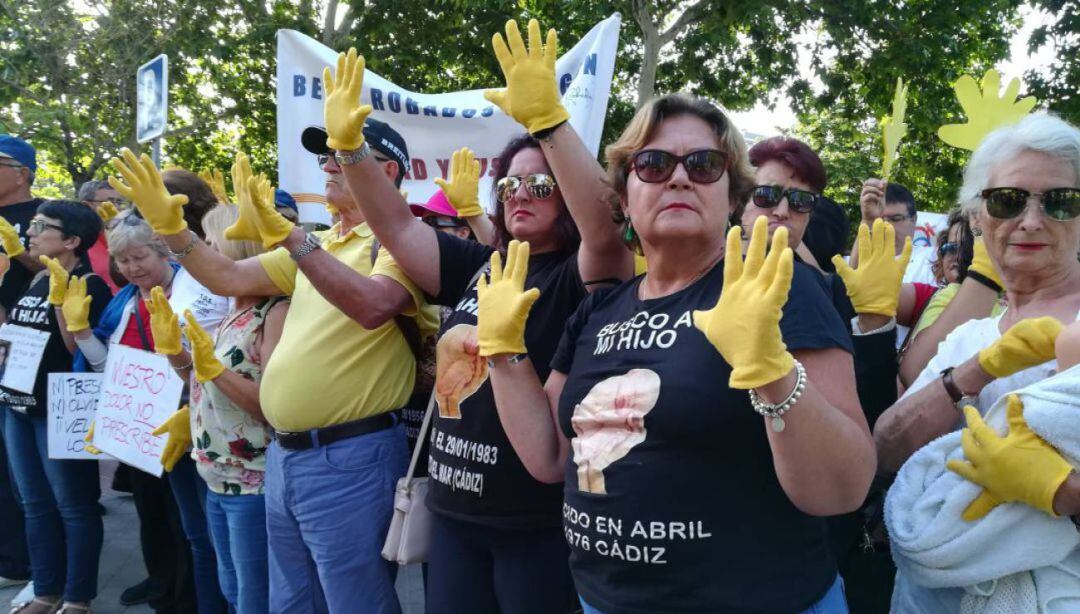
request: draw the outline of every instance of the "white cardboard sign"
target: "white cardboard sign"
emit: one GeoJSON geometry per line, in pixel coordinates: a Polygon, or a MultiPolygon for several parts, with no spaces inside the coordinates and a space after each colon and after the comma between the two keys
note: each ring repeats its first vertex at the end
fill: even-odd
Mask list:
{"type": "Polygon", "coordinates": [[[48,378],[48,425],[47,438],[49,459],[80,459],[95,460],[100,458],[85,451],[85,437],[95,417],[96,407],[99,400],[103,375],[99,373],[49,373],[48,378]]]}

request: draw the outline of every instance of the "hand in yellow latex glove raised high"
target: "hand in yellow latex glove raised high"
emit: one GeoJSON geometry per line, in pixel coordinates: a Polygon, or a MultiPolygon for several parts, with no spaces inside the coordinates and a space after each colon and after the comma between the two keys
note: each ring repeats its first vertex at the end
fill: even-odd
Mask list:
{"type": "Polygon", "coordinates": [[[978,362],[984,371],[995,378],[1002,378],[1051,360],[1055,358],[1055,342],[1063,327],[1059,321],[1049,316],[1022,320],[1014,325],[990,346],[978,352],[978,362]]]}
{"type": "Polygon", "coordinates": [[[150,299],[145,303],[150,314],[150,322],[155,351],[160,354],[167,355],[178,355],[182,349],[181,340],[181,331],[177,316],[173,311],[161,287],[156,285],[151,291],[150,299]]]}
{"type": "Polygon", "coordinates": [[[857,269],[853,269],[837,254],[832,260],[838,274],[844,282],[849,297],[856,312],[860,314],[874,314],[889,317],[896,317],[903,277],[911,255],[911,238],[907,239],[901,255],[895,257],[895,229],[879,217],[874,223],[872,233],[866,224],[861,224],[858,233],[858,243],[859,261],[857,269]]]}
{"type": "Polygon", "coordinates": [[[327,144],[331,149],[342,151],[350,151],[358,149],[364,142],[362,130],[365,120],[372,110],[371,105],[360,105],[360,97],[365,67],[364,57],[357,54],[355,48],[350,48],[348,53],[339,53],[335,74],[331,75],[329,68],[324,68],[323,75],[325,93],[324,112],[324,120],[328,137],[327,144]]]}
{"type": "Polygon", "coordinates": [[[69,274],[67,270],[61,265],[57,259],[42,255],[38,259],[49,271],[49,289],[48,302],[55,306],[63,306],[68,284],[69,274]]]}
{"type": "Polygon", "coordinates": [[[471,149],[464,147],[452,153],[449,175],[450,182],[437,177],[434,182],[440,187],[447,199],[457,212],[459,217],[474,217],[484,214],[479,202],[478,188],[480,173],[480,164],[471,149]]]}
{"type": "Polygon", "coordinates": [[[251,168],[248,156],[239,152],[232,167],[233,184],[236,190],[238,213],[238,220],[225,230],[225,238],[232,241],[250,241],[257,242],[261,241],[256,221],[258,216],[250,197],[250,192],[247,188],[248,182],[254,175],[251,168]]]}
{"type": "Polygon", "coordinates": [[[768,231],[766,218],[762,216],[755,221],[744,264],[742,257],[741,230],[737,225],[728,232],[724,266],[724,284],[718,303],[710,310],[693,312],[694,326],[702,332],[733,369],[728,384],[735,389],[757,388],[780,379],[794,369],[794,358],[786,349],[779,326],[783,308],[787,300],[793,274],[793,252],[788,246],[788,230],[782,226],[775,231],[770,251],[766,257],[766,246],[768,231]]]}
{"type": "Polygon", "coordinates": [[[974,272],[985,277],[1002,288],[1004,287],[1003,283],[999,274],[987,251],[983,237],[978,236],[974,238],[973,251],[973,259],[968,269],[969,272],[974,272]]]}
{"type": "Polygon", "coordinates": [[[1007,412],[1009,431],[1005,437],[1001,437],[983,421],[976,409],[970,406],[964,408],[967,425],[962,434],[962,446],[967,460],[952,459],[947,462],[947,468],[985,489],[962,513],[963,520],[973,521],[983,517],[999,504],[1009,502],[1021,502],[1055,516],[1053,508],[1054,495],[1074,469],[1056,450],[1031,430],[1024,419],[1022,402],[1017,394],[1010,394],[1008,400],[1007,412]]]}
{"type": "Polygon", "coordinates": [[[294,224],[278,212],[274,205],[274,188],[263,174],[253,175],[247,157],[241,153],[234,164],[233,174],[239,209],[238,221],[225,230],[225,237],[230,240],[261,241],[265,248],[270,249],[285,240],[294,228],[294,224]]]}
{"type": "Polygon", "coordinates": [[[171,195],[166,188],[160,173],[149,156],[145,154],[138,158],[129,150],[125,148],[121,152],[122,159],[112,158],[113,166],[124,180],[109,176],[109,184],[124,197],[132,201],[155,232],[164,235],[173,235],[181,233],[187,226],[183,216],[183,206],[187,204],[188,198],[184,195],[171,195]]]}
{"type": "Polygon", "coordinates": [[[225,185],[225,178],[222,172],[217,169],[211,169],[202,171],[198,173],[199,177],[205,181],[210,188],[215,197],[219,203],[231,203],[225,185]]]}
{"type": "Polygon", "coordinates": [[[528,25],[529,45],[527,50],[515,20],[510,20],[505,25],[506,41],[497,33],[492,36],[493,48],[507,83],[505,89],[489,89],[484,92],[485,98],[495,104],[532,134],[554,127],[568,120],[570,116],[562,103],[555,74],[555,64],[557,57],[557,35],[554,29],[548,30],[546,44],[542,46],[539,22],[533,18],[528,25]]]}
{"type": "Polygon", "coordinates": [[[87,285],[85,277],[72,276],[69,281],[61,309],[66,323],[66,327],[69,332],[78,332],[90,328],[89,317],[92,298],[87,295],[87,285]]]}
{"type": "Polygon", "coordinates": [[[168,435],[168,439],[162,452],[160,459],[162,465],[167,472],[171,472],[178,461],[182,459],[191,445],[192,441],[190,422],[190,412],[189,407],[185,405],[171,416],[151,433],[156,436],[168,435]]]}
{"type": "Polygon", "coordinates": [[[206,331],[200,326],[191,312],[186,309],[185,316],[187,323],[185,332],[191,344],[192,360],[196,378],[201,384],[215,379],[225,371],[225,367],[216,356],[214,341],[206,331]]]}
{"type": "Polygon", "coordinates": [[[25,247],[22,242],[17,230],[4,218],[0,216],[0,243],[3,247],[5,252],[10,258],[14,258],[20,255],[25,251],[25,247]]]}
{"type": "Polygon", "coordinates": [[[105,201],[98,206],[96,212],[101,219],[103,223],[107,223],[120,214],[115,204],[109,201],[105,201]]]}
{"type": "Polygon", "coordinates": [[[526,353],[524,336],[527,319],[532,306],[541,294],[537,287],[526,291],[524,286],[528,271],[529,243],[513,240],[508,247],[506,265],[504,270],[499,252],[492,253],[491,260],[490,282],[482,274],[477,282],[478,302],[478,339],[481,356],[526,353]]]}

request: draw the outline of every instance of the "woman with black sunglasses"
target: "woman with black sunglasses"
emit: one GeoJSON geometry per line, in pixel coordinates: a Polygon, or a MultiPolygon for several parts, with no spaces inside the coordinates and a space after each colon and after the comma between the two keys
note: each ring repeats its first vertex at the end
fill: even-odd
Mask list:
{"type": "MultiPolygon", "coordinates": [[[[533,54],[528,54],[515,22],[507,23],[509,46],[496,34],[495,48],[507,80],[507,88],[486,95],[530,132],[510,141],[493,163],[495,170],[495,248],[439,232],[410,215],[399,194],[368,159],[341,168],[368,225],[407,275],[438,304],[454,307],[442,327],[437,356],[436,407],[431,426],[428,506],[435,518],[428,555],[427,609],[431,614],[509,612],[547,614],[573,610],[574,588],[566,562],[569,552],[561,526],[562,488],[530,473],[511,445],[497,414],[485,360],[476,354],[477,279],[494,251],[505,251],[513,240],[528,241],[535,256],[528,265],[527,282],[543,292],[525,326],[534,379],[548,377],[548,365],[568,318],[590,289],[628,279],[633,271],[632,257],[619,240],[619,230],[611,221],[603,170],[575,132],[561,103],[554,67],[554,31],[541,51],[538,23],[528,25],[533,54]],[[567,190],[576,198],[564,199],[567,190]]],[[[331,139],[349,141],[334,132],[349,128],[359,102],[342,90],[342,101],[331,95],[326,100],[327,130],[331,139]]],[[[448,194],[475,195],[475,183],[461,190],[454,179],[442,189],[448,194]]],[[[455,196],[450,203],[460,210],[455,196]]]]}

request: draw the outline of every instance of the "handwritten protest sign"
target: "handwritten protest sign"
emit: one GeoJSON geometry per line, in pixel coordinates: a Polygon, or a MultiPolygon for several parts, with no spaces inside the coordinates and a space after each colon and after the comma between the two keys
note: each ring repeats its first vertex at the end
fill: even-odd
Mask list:
{"type": "Polygon", "coordinates": [[[3,356],[0,366],[0,385],[23,392],[32,393],[43,354],[50,335],[46,332],[7,323],[0,326],[0,352],[3,356]]]}
{"type": "Polygon", "coordinates": [[[96,373],[49,373],[48,378],[48,426],[47,437],[49,459],[95,459],[100,458],[84,450],[86,444],[84,440],[94,418],[101,388],[102,374],[96,373]]]}
{"type": "Polygon", "coordinates": [[[96,417],[95,433],[93,443],[99,449],[134,467],[156,476],[162,475],[160,456],[168,437],[150,434],[178,409],[183,383],[169,365],[166,357],[124,346],[112,345],[109,350],[96,417]]]}

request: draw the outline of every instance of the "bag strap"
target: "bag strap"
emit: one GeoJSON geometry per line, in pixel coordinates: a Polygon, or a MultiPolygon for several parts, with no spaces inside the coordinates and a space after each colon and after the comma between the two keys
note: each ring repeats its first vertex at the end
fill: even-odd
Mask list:
{"type": "Polygon", "coordinates": [[[436,399],[436,391],[432,390],[419,433],[419,434],[407,473],[405,477],[410,480],[413,478],[420,454],[426,439],[436,399]]]}
{"type": "Polygon", "coordinates": [[[136,320],[136,326],[144,351],[153,352],[148,337],[144,329],[144,324],[139,311],[139,305],[140,297],[136,295],[133,305],[133,314],[136,320]]]}

